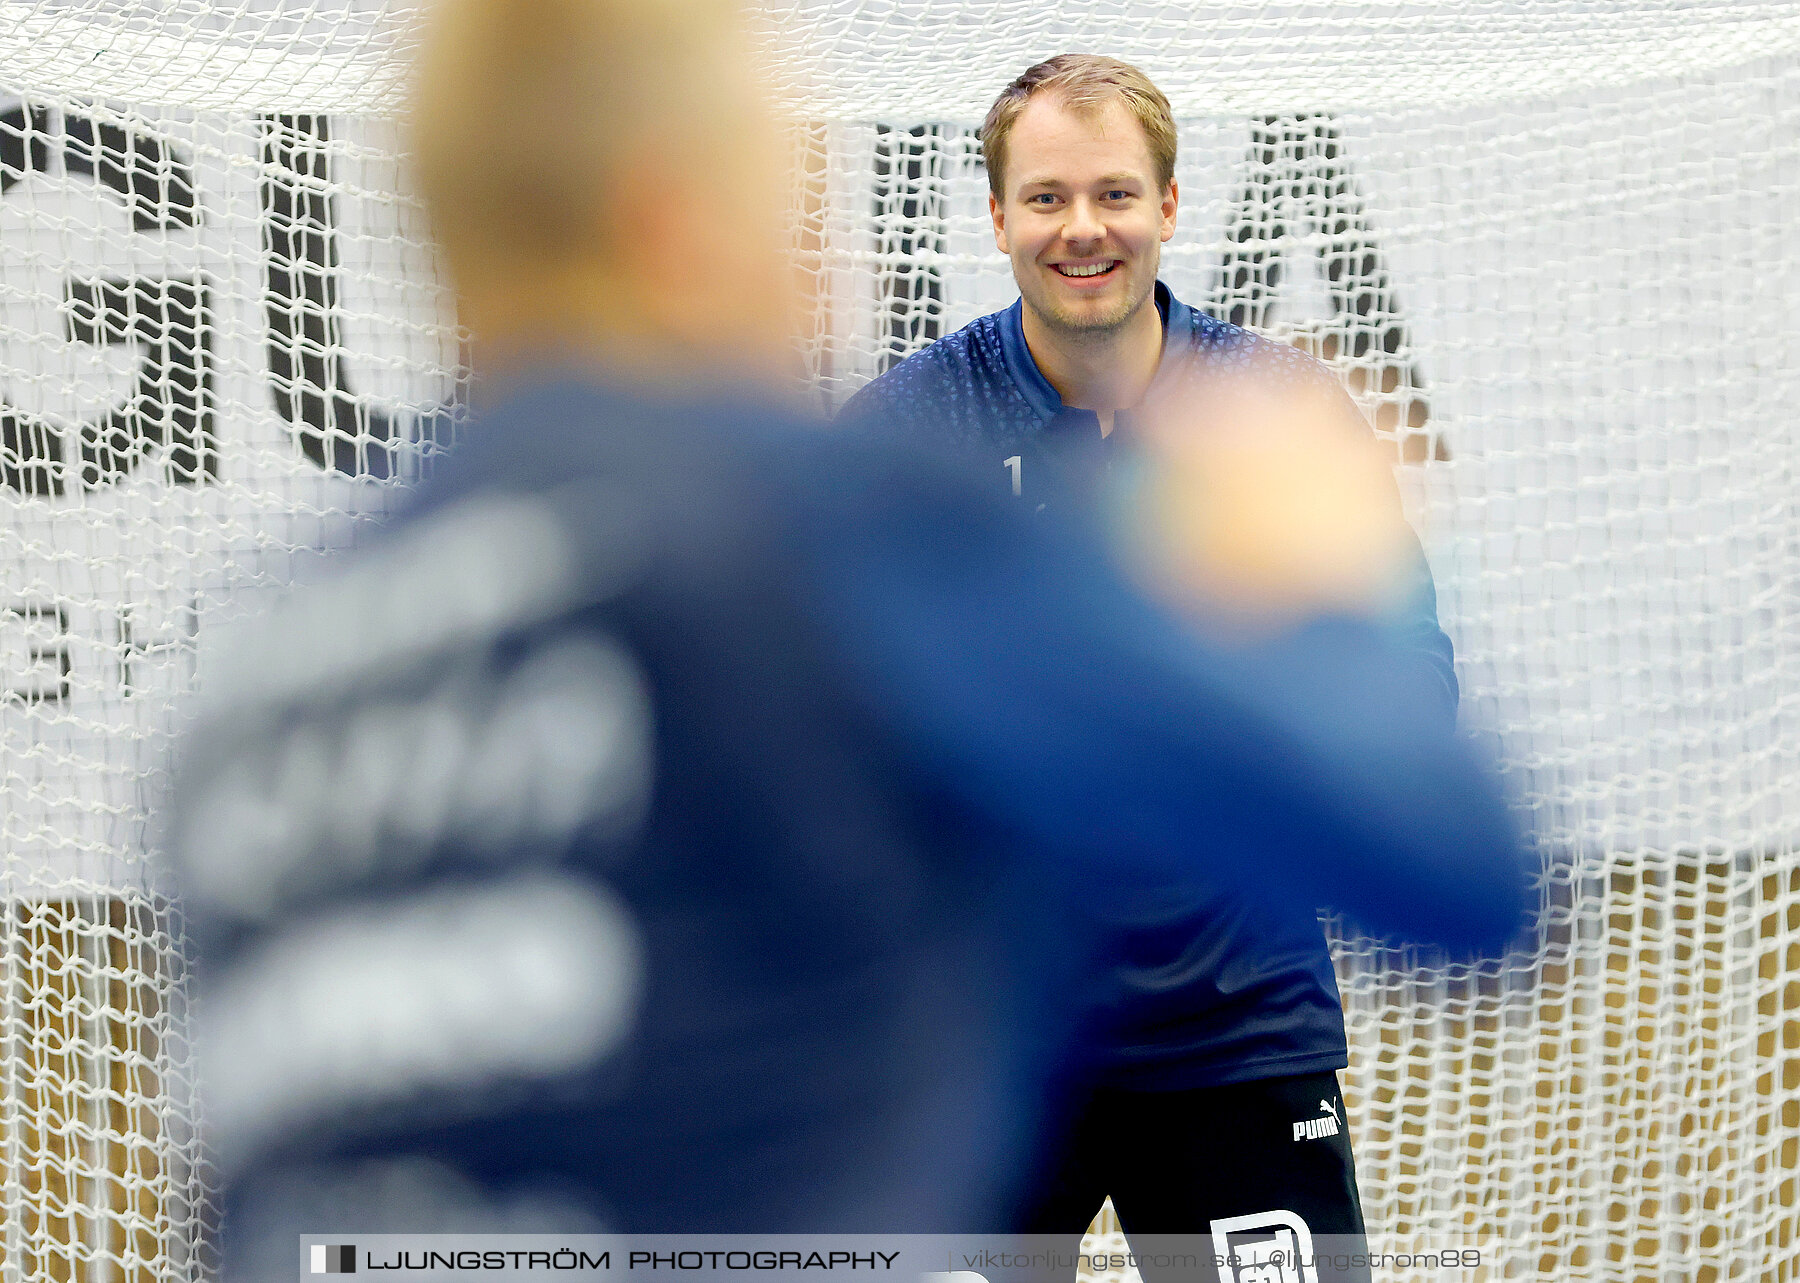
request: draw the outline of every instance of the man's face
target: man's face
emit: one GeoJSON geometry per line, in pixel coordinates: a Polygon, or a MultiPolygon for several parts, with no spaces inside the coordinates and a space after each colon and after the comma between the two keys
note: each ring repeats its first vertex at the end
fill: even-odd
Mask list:
{"type": "Polygon", "coordinates": [[[1122,328],[1151,298],[1160,259],[1160,245],[1174,234],[1177,202],[1176,184],[1160,187],[1143,130],[1124,103],[1114,100],[1089,113],[1072,112],[1053,94],[1033,98],[1016,120],[1009,141],[1004,200],[989,197],[997,246],[1008,254],[1025,303],[1047,327],[1071,336],[1097,336],[1122,328]]]}

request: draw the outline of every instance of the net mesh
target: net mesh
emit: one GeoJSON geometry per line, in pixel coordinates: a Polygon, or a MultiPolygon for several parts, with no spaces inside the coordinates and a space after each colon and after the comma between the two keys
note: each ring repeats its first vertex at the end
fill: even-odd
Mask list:
{"type": "Polygon", "coordinates": [[[456,386],[458,349],[414,208],[401,198],[393,127],[375,121],[273,113],[217,114],[17,97],[0,102],[0,700],[0,879],[8,906],[0,993],[7,1256],[28,1277],[92,1280],[190,1278],[206,1272],[207,1174],[194,1145],[188,1050],[183,1038],[181,919],[147,864],[147,831],[177,696],[200,680],[199,637],[263,586],[287,582],[315,550],[345,543],[435,451],[456,386]]]}
{"type": "MultiPolygon", "coordinates": [[[[1139,62],[1169,94],[1181,123],[1181,223],[1162,272],[1178,296],[1333,361],[1385,436],[1436,572],[1472,731],[1491,743],[1539,840],[1544,914],[1537,935],[1502,961],[1459,967],[1333,929],[1353,1054],[1347,1086],[1366,1216],[1384,1251],[1480,1246],[1493,1277],[1790,1279],[1800,1273],[1800,981],[1800,760],[1795,759],[1797,502],[1791,407],[1800,403],[1800,266],[1786,232],[1800,187],[1800,12],[1778,3],[1179,4],[803,0],[752,15],[793,121],[793,244],[806,281],[806,370],[826,409],[907,353],[1016,297],[989,232],[976,123],[997,88],[1031,61],[1065,49],[1098,48],[1139,62]]],[[[195,1149],[183,1026],[181,921],[146,865],[147,820],[177,695],[205,678],[197,644],[212,624],[381,512],[442,445],[461,376],[456,337],[403,176],[392,120],[414,12],[410,3],[77,3],[0,4],[0,229],[0,864],[8,905],[0,1022],[7,1254],[30,1277],[152,1279],[206,1273],[207,1168],[195,1149]]]]}

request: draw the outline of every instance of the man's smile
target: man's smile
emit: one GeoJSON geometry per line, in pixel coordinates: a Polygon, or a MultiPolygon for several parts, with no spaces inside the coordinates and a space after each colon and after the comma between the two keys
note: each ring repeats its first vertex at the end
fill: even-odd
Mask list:
{"type": "Polygon", "coordinates": [[[1053,269],[1067,280],[1092,280],[1110,275],[1121,264],[1121,260],[1110,259],[1089,263],[1060,263],[1052,264],[1053,269]]]}

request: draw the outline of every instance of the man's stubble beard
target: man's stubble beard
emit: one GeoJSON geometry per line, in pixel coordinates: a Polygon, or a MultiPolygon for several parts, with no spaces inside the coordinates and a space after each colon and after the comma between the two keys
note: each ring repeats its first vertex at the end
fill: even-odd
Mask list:
{"type": "Polygon", "coordinates": [[[1022,291],[1022,297],[1045,329],[1072,341],[1085,344],[1103,340],[1126,326],[1152,299],[1160,266],[1160,252],[1149,263],[1149,271],[1141,293],[1125,301],[1115,313],[1090,316],[1082,316],[1063,311],[1054,295],[1048,300],[1049,310],[1039,306],[1022,291]]]}

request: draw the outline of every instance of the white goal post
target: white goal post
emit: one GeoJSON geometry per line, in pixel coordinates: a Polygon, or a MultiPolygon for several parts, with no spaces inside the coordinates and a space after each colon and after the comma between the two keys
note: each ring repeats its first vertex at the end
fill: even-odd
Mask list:
{"type": "MultiPolygon", "coordinates": [[[[1014,298],[1007,262],[991,246],[976,125],[998,88],[1034,60],[1069,49],[1112,53],[1143,66],[1169,95],[1180,122],[1181,223],[1162,274],[1180,297],[1332,359],[1387,436],[1455,638],[1468,730],[1492,745],[1539,842],[1543,915],[1537,938],[1502,961],[1456,968],[1339,932],[1336,954],[1353,1047],[1347,1090],[1367,1220],[1383,1251],[1478,1246],[1498,1279],[1794,1278],[1800,1269],[1800,363],[1800,10],[1785,0],[1363,0],[1214,3],[1138,0],[787,0],[751,15],[794,138],[793,249],[806,274],[806,370],[825,409],[909,351],[1014,298]]],[[[322,545],[347,539],[441,448],[461,381],[457,335],[405,177],[395,121],[417,7],[411,0],[46,0],[0,3],[0,884],[0,1068],[6,1258],[30,1278],[152,1280],[205,1275],[211,1203],[194,1133],[182,1015],[181,916],[149,873],[148,823],[176,697],[203,681],[195,640],[322,545]]]]}

